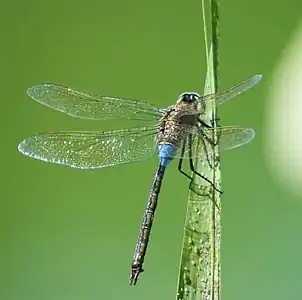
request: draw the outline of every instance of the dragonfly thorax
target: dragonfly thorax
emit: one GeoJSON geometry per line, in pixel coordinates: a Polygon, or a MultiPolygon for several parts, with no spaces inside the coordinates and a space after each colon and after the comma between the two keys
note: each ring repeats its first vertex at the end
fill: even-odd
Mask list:
{"type": "Polygon", "coordinates": [[[181,94],[180,95],[177,100],[177,103],[183,102],[188,103],[192,103],[200,99],[201,97],[198,93],[192,92],[185,92],[181,94]]]}

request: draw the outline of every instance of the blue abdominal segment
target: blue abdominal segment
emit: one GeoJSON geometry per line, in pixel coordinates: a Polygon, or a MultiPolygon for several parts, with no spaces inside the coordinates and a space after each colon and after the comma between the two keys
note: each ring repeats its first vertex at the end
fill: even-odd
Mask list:
{"type": "Polygon", "coordinates": [[[158,147],[159,151],[160,163],[161,166],[166,167],[167,167],[168,163],[172,160],[174,155],[176,151],[177,150],[175,146],[170,144],[160,144],[158,147]]]}

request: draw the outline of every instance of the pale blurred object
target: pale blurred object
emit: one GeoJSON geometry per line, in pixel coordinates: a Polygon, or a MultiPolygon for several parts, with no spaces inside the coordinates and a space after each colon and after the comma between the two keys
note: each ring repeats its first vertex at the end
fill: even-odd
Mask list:
{"type": "Polygon", "coordinates": [[[302,197],[302,104],[302,24],[299,25],[290,38],[280,60],[277,65],[269,87],[269,95],[267,103],[265,118],[267,127],[266,128],[265,137],[267,161],[273,179],[277,181],[278,185],[282,188],[286,187],[286,189],[301,197],[302,197]]]}

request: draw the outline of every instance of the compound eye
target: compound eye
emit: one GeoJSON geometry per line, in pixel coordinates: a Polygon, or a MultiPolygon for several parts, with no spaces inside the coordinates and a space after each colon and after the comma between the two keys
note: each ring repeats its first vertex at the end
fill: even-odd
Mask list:
{"type": "Polygon", "coordinates": [[[194,102],[199,99],[199,95],[194,93],[184,93],[180,95],[177,102],[178,103],[182,101],[187,102],[187,103],[194,102]]]}
{"type": "Polygon", "coordinates": [[[189,98],[190,98],[191,101],[195,101],[198,100],[198,96],[195,94],[190,94],[189,98]]]}

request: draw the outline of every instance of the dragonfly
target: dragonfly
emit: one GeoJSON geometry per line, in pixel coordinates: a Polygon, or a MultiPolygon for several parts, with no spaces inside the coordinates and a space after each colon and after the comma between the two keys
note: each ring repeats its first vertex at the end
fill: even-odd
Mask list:
{"type": "Polygon", "coordinates": [[[183,160],[189,161],[190,171],[212,184],[210,180],[195,170],[193,159],[197,157],[201,159],[215,153],[210,147],[203,149],[208,155],[196,154],[193,150],[197,142],[203,140],[211,141],[214,131],[219,135],[218,143],[220,150],[232,149],[248,143],[254,138],[255,133],[252,128],[241,128],[237,126],[213,127],[203,121],[207,104],[215,102],[216,107],[249,89],[261,80],[262,75],[259,74],[246,79],[219,93],[202,96],[194,92],[184,92],[178,97],[176,103],[166,108],[158,108],[150,103],[136,100],[87,94],[68,87],[51,84],[36,85],[27,89],[27,95],[36,101],[46,106],[74,117],[93,120],[123,119],[143,121],[143,125],[111,131],[65,131],[41,133],[35,134],[19,142],[18,149],[22,154],[39,160],[81,169],[96,169],[147,160],[158,151],[159,162],[149,194],[147,205],[144,213],[131,266],[130,285],[136,285],[140,273],[144,271],[143,267],[154,217],[166,168],[173,159],[179,159],[178,170],[192,181],[192,177],[183,170],[183,160]]]}

